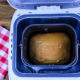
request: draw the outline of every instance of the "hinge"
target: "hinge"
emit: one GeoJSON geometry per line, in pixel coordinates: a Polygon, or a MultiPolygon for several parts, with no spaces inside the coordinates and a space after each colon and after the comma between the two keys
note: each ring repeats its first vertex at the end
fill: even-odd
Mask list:
{"type": "Polygon", "coordinates": [[[47,10],[60,10],[60,6],[41,6],[37,7],[37,10],[44,10],[42,11],[47,10]]]}

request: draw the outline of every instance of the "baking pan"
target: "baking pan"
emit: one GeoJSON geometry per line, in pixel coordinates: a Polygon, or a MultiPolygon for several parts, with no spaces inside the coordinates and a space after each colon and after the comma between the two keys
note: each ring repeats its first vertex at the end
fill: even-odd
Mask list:
{"type": "Polygon", "coordinates": [[[77,54],[77,38],[76,33],[72,26],[71,26],[67,24],[34,24],[27,26],[23,32],[22,39],[22,44],[21,48],[22,52],[21,50],[22,54],[22,60],[25,65],[26,63],[26,66],[30,67],[33,71],[38,72],[41,70],[46,70],[44,69],[48,70],[51,69],[49,70],[53,69],[52,70],[56,69],[54,70],[62,69],[66,69],[71,67],[75,65],[77,61],[78,57],[77,56],[78,52],[77,54]],[[70,53],[71,51],[70,57],[71,57],[69,61],[67,63],[60,65],[62,64],[58,65],[51,64],[47,65],[43,65],[45,64],[41,65],[39,64],[34,62],[31,58],[30,55],[30,50],[29,52],[30,48],[29,50],[30,46],[29,48],[30,44],[29,45],[30,41],[30,38],[35,35],[40,33],[44,33],[42,34],[47,33],[54,33],[55,32],[62,32],[68,35],[71,41],[71,48],[70,53]]]}

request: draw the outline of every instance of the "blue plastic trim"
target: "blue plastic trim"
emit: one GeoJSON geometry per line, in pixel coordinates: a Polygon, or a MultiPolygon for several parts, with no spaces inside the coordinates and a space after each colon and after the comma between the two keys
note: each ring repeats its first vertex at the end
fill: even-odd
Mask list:
{"type": "Polygon", "coordinates": [[[7,0],[8,2],[13,8],[18,9],[36,9],[36,7],[35,6],[31,4],[26,4],[14,2],[18,0],[13,1],[15,0],[7,0]]]}
{"type": "Polygon", "coordinates": [[[12,65],[13,63],[12,67],[14,74],[15,74],[20,77],[80,77],[80,72],[77,73],[73,72],[75,73],[63,73],[65,74],[53,73],[49,74],[45,73],[44,74],[38,73],[23,73],[19,72],[16,68],[15,61],[16,63],[16,57],[17,43],[18,43],[17,40],[17,35],[14,34],[17,34],[17,26],[20,20],[25,18],[38,17],[44,17],[42,18],[46,17],[49,18],[50,17],[52,18],[57,17],[70,17],[68,16],[75,18],[80,21],[80,17],[78,15],[72,14],[56,14],[52,15],[54,14],[50,15],[52,14],[48,15],[44,14],[46,15],[25,15],[21,16],[17,19],[16,20],[13,26],[14,27],[13,32],[13,38],[14,36],[13,41],[14,45],[13,46],[13,50],[12,61],[12,65]]]}
{"type": "Polygon", "coordinates": [[[47,5],[51,6],[49,5],[56,5],[54,6],[59,5],[60,5],[62,9],[63,8],[68,8],[79,7],[80,5],[80,1],[74,0],[7,0],[12,7],[16,9],[36,9],[37,6],[41,6],[44,5],[49,6],[47,5]]]}

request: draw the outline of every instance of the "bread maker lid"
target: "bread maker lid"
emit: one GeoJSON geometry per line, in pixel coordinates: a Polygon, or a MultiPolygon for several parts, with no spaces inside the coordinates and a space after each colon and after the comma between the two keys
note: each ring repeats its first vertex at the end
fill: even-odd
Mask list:
{"type": "Polygon", "coordinates": [[[36,7],[46,5],[44,6],[49,6],[54,5],[59,6],[63,8],[73,7],[77,7],[80,6],[80,0],[8,0],[9,3],[13,8],[18,9],[36,9],[36,7]]]}

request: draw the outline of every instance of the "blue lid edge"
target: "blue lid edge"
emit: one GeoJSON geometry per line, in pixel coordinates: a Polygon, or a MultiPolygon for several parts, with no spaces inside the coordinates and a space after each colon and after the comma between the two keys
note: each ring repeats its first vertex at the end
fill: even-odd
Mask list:
{"type": "Polygon", "coordinates": [[[52,6],[52,5],[56,6],[57,5],[60,6],[61,8],[74,8],[74,7],[80,7],[80,1],[76,1],[76,0],[70,0],[70,1],[69,0],[64,0],[64,2],[58,0],[53,0],[52,4],[51,2],[48,2],[48,0],[47,0],[47,2],[45,1],[45,3],[44,2],[41,2],[41,0],[38,1],[38,2],[37,2],[33,0],[33,2],[30,2],[28,1],[28,2],[26,2],[26,3],[23,1],[23,3],[19,2],[19,0],[17,0],[15,1],[15,0],[7,0],[9,4],[14,8],[16,9],[36,9],[37,6],[44,6],[45,5],[45,6],[48,6],[49,5],[50,6],[50,5],[52,6]],[[39,1],[40,1],[40,2],[39,1]],[[58,1],[59,1],[59,2],[58,1]],[[25,3],[25,4],[24,3],[25,3]]]}

